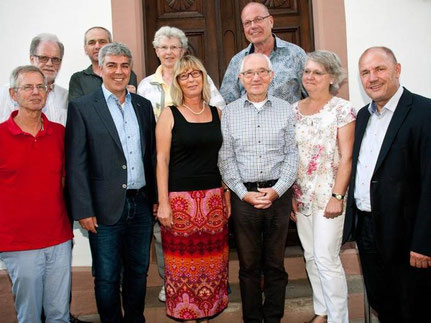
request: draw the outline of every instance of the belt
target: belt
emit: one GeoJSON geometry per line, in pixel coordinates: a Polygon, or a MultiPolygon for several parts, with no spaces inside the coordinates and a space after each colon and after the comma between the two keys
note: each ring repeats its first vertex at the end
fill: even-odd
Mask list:
{"type": "Polygon", "coordinates": [[[373,214],[370,212],[364,211],[357,209],[357,211],[358,215],[359,215],[367,217],[371,216],[373,214]]]}
{"type": "Polygon", "coordinates": [[[131,197],[136,196],[144,192],[145,192],[145,186],[139,189],[128,189],[126,192],[126,197],[131,197]]]}
{"type": "Polygon", "coordinates": [[[266,188],[274,186],[277,183],[278,179],[274,179],[276,180],[272,180],[257,182],[248,182],[244,183],[244,184],[247,189],[247,191],[257,191],[258,188],[266,188]]]}

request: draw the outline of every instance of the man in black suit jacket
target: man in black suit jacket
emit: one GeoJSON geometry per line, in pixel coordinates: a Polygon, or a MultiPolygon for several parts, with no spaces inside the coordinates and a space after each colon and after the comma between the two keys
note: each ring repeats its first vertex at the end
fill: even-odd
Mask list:
{"type": "Polygon", "coordinates": [[[153,219],[153,205],[156,201],[155,190],[155,140],[154,136],[155,120],[151,103],[147,100],[126,90],[132,67],[132,56],[130,51],[124,44],[112,43],[100,49],[99,58],[103,81],[102,87],[92,94],[78,99],[69,103],[66,136],[66,173],[71,215],[79,222],[83,229],[88,230],[94,270],[96,303],[102,322],[146,322],[143,314],[146,289],[146,279],[149,262],[149,251],[153,219]],[[122,294],[124,311],[123,317],[120,299],[120,278],[121,268],[123,268],[122,294]]]}
{"type": "Polygon", "coordinates": [[[362,108],[357,116],[353,154],[352,179],[350,184],[344,233],[345,240],[352,233],[357,241],[368,298],[371,305],[377,312],[380,322],[420,322],[429,320],[428,308],[431,300],[431,147],[431,100],[412,93],[399,85],[401,66],[390,49],[383,47],[373,47],[366,50],[359,59],[360,76],[365,91],[372,100],[370,104],[362,108]]]}

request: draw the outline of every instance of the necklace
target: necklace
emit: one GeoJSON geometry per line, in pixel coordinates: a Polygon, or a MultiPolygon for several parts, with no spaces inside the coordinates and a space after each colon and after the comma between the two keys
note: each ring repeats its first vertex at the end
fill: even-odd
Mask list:
{"type": "Polygon", "coordinates": [[[202,101],[203,105],[202,109],[198,112],[193,111],[191,108],[184,103],[183,104],[184,107],[186,108],[192,113],[196,115],[199,115],[203,113],[205,109],[205,103],[206,102],[202,101]]]}

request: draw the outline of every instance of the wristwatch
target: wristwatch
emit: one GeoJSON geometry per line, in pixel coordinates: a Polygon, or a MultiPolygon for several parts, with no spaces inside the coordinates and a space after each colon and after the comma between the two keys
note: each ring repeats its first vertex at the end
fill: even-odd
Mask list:
{"type": "Polygon", "coordinates": [[[332,197],[333,197],[338,200],[340,201],[344,199],[344,195],[333,193],[332,192],[332,197]]]}

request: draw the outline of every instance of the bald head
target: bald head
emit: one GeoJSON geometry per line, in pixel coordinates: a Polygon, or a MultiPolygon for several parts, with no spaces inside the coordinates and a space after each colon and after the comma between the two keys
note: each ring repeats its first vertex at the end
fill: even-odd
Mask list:
{"type": "Polygon", "coordinates": [[[379,51],[383,53],[395,64],[397,64],[398,63],[396,58],[392,50],[386,47],[382,46],[374,46],[376,47],[371,47],[365,50],[362,54],[359,59],[359,64],[360,64],[363,57],[372,52],[379,52],[379,51]]]}
{"type": "Polygon", "coordinates": [[[241,14],[241,18],[243,18],[244,12],[245,12],[253,8],[253,9],[257,9],[265,16],[269,15],[269,11],[267,7],[263,4],[258,2],[249,2],[248,4],[243,7],[241,14]]]}

